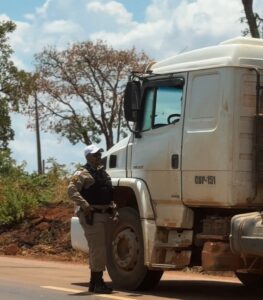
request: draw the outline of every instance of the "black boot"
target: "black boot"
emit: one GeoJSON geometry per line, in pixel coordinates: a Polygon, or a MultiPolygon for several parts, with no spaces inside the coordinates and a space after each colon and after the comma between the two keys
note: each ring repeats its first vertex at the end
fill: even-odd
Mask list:
{"type": "Polygon", "coordinates": [[[95,275],[96,273],[91,271],[90,275],[89,290],[87,291],[91,292],[94,292],[95,282],[95,275]]]}
{"type": "Polygon", "coordinates": [[[94,272],[94,277],[95,281],[94,288],[94,293],[101,294],[110,294],[112,293],[112,289],[111,288],[107,286],[102,277],[103,277],[103,272],[94,272]]]}

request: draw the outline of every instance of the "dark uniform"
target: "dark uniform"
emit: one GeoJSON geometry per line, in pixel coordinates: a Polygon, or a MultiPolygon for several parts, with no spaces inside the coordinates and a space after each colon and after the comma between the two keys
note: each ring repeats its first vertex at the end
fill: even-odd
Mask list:
{"type": "Polygon", "coordinates": [[[91,278],[89,290],[99,293],[109,293],[113,290],[106,286],[102,278],[102,275],[106,265],[106,233],[105,233],[107,226],[110,221],[110,215],[113,206],[112,197],[113,192],[111,180],[109,176],[106,172],[103,166],[94,167],[88,163],[77,171],[76,171],[72,178],[68,187],[68,195],[79,207],[77,214],[81,225],[85,233],[89,248],[89,261],[91,272],[91,278]]]}

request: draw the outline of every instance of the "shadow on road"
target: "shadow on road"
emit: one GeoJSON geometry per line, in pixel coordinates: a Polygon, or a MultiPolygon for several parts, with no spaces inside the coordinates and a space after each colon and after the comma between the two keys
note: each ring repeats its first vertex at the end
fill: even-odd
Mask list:
{"type": "MultiPolygon", "coordinates": [[[[187,300],[236,300],[234,299],[243,300],[258,300],[262,299],[262,290],[250,289],[246,287],[239,283],[231,283],[219,281],[187,280],[163,280],[156,288],[150,291],[146,292],[135,292],[121,291],[128,297],[134,297],[139,298],[144,295],[149,296],[178,299],[187,300]]],[[[72,285],[75,285],[88,287],[88,283],[72,283],[72,285]]],[[[83,295],[88,295],[88,293],[83,293],[83,295]]]]}
{"type": "Polygon", "coordinates": [[[191,280],[185,281],[175,280],[173,281],[161,281],[158,287],[148,294],[162,297],[173,298],[178,298],[188,300],[200,300],[209,299],[214,300],[218,299],[231,300],[237,299],[241,300],[245,300],[249,299],[258,300],[262,298],[262,291],[250,289],[247,288],[241,284],[237,283],[230,283],[218,281],[205,281],[191,280]]]}

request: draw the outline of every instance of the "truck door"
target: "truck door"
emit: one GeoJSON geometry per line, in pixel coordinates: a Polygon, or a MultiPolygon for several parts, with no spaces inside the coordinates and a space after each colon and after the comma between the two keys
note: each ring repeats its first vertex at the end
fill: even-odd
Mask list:
{"type": "Polygon", "coordinates": [[[184,101],[185,95],[184,87],[185,77],[183,74],[171,80],[151,80],[144,85],[143,89],[141,122],[139,125],[140,137],[135,137],[130,145],[129,149],[131,156],[131,164],[130,173],[133,178],[141,178],[147,185],[151,195],[153,206],[156,216],[157,225],[162,226],[177,227],[182,225],[181,215],[183,215],[182,209],[181,192],[181,157],[183,122],[184,101]]]}

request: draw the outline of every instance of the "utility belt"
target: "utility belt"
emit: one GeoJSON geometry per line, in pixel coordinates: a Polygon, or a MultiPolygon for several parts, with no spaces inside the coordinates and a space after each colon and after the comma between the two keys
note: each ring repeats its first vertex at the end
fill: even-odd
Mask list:
{"type": "Polygon", "coordinates": [[[89,215],[85,218],[87,224],[89,225],[93,225],[94,214],[97,213],[101,214],[108,213],[109,215],[113,215],[113,207],[108,207],[110,206],[105,207],[101,207],[101,208],[91,206],[91,211],[89,215]]]}

